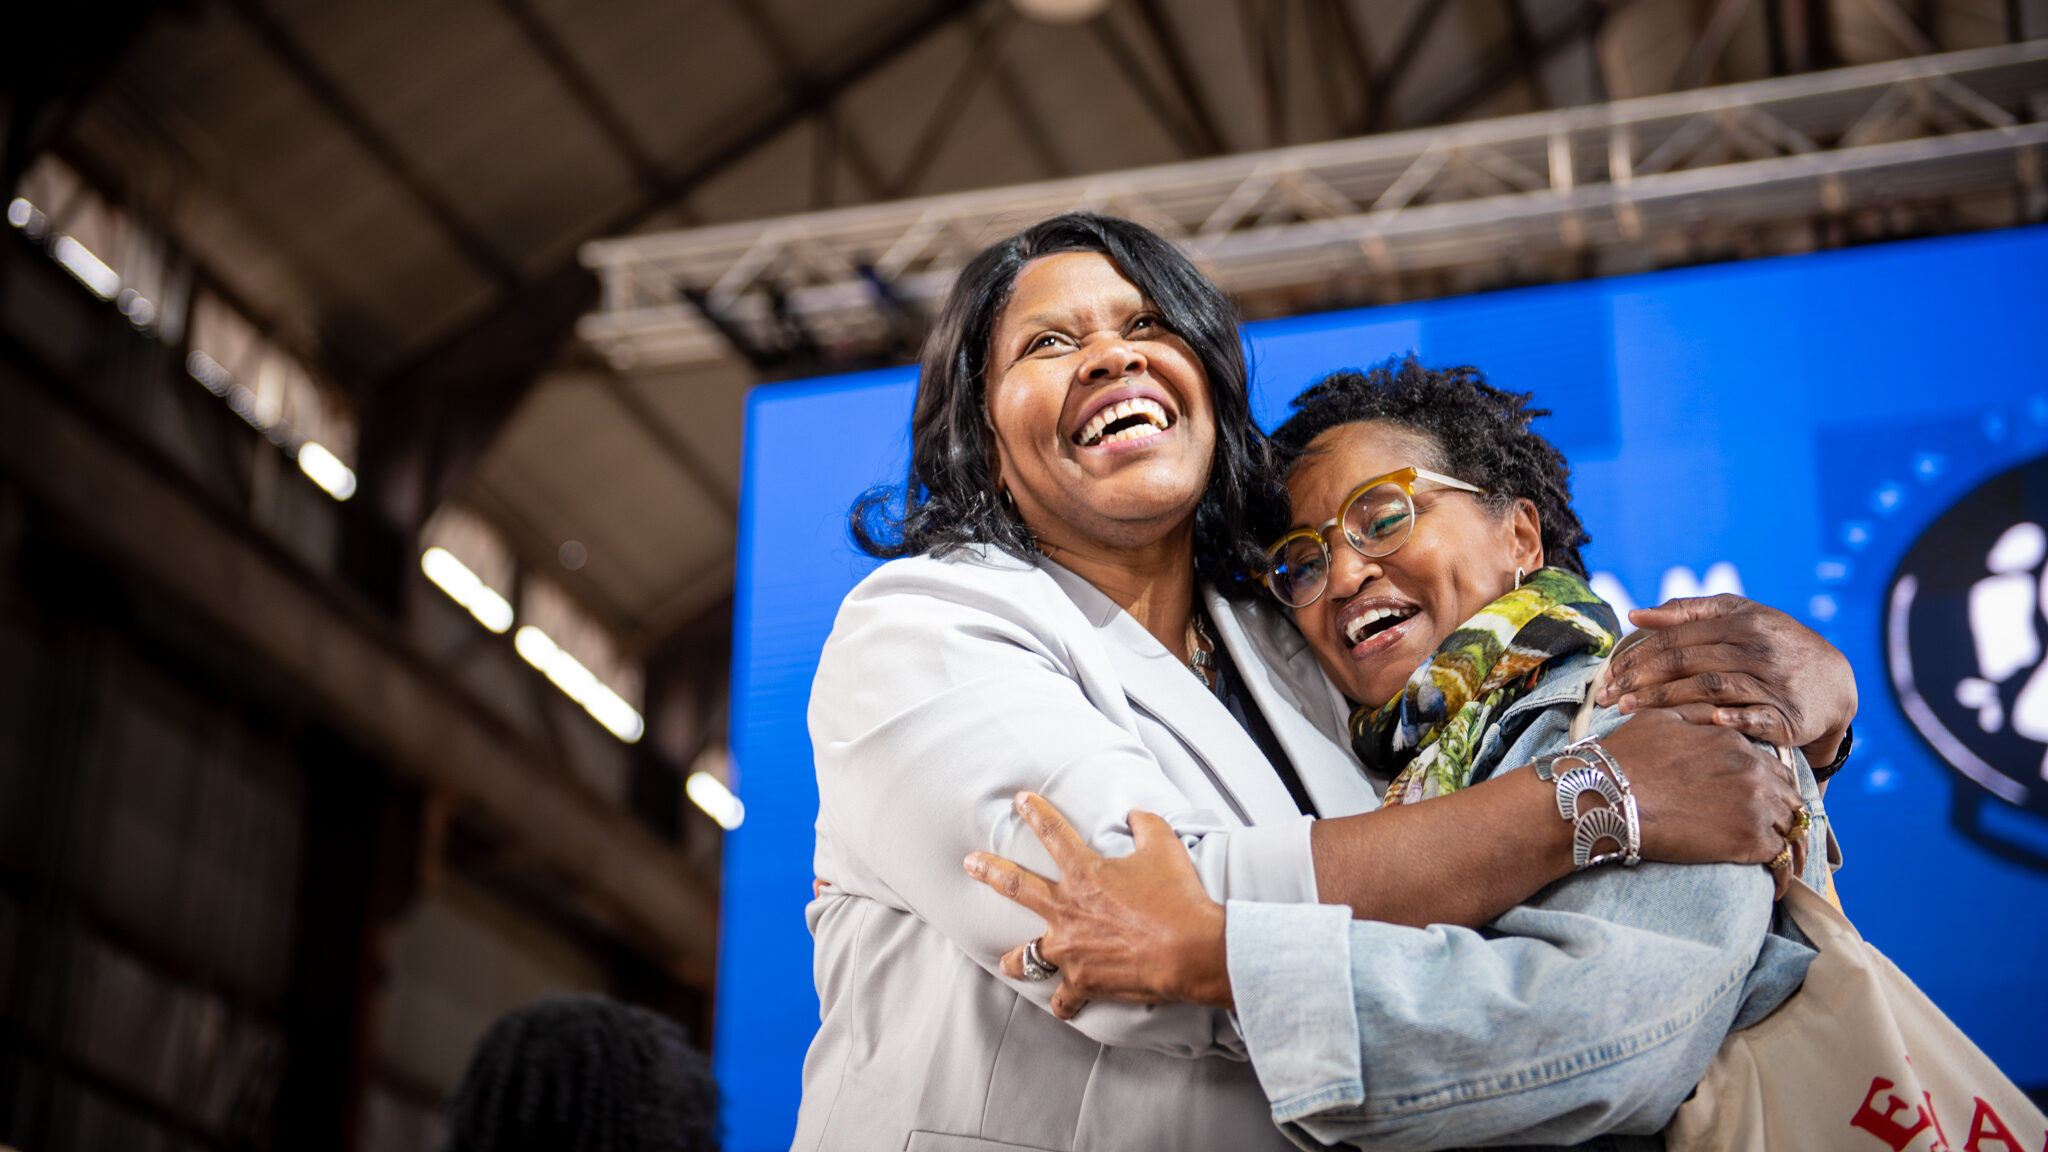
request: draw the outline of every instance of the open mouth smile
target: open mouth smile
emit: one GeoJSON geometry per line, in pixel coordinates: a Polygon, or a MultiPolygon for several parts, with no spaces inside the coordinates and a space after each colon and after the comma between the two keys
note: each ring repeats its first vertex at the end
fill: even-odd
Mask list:
{"type": "Polygon", "coordinates": [[[1171,427],[1174,421],[1164,406],[1150,397],[1134,396],[1105,406],[1094,414],[1074,437],[1074,442],[1078,447],[1089,448],[1145,439],[1161,434],[1171,427]]]}
{"type": "Polygon", "coordinates": [[[1419,608],[1410,604],[1369,608],[1352,616],[1342,624],[1342,632],[1346,643],[1354,649],[1376,638],[1384,636],[1401,626],[1418,614],[1419,608]]]}

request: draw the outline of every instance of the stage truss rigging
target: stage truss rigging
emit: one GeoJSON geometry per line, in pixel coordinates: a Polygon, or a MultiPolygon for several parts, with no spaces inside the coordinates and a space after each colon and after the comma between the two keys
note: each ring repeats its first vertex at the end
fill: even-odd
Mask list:
{"type": "Polygon", "coordinates": [[[802,356],[812,364],[854,363],[910,348],[959,265],[979,247],[1037,218],[1080,207],[1127,215],[1175,239],[1219,282],[1264,314],[1368,301],[1375,279],[1576,256],[1580,269],[1603,268],[1602,256],[1643,251],[1656,236],[1714,234],[1960,197],[2011,194],[2017,220],[2047,217],[2048,40],[2009,45],[1485,121],[1034,184],[588,243],[581,258],[602,280],[601,304],[579,324],[579,334],[621,369],[696,363],[736,351],[767,371],[802,356]]]}

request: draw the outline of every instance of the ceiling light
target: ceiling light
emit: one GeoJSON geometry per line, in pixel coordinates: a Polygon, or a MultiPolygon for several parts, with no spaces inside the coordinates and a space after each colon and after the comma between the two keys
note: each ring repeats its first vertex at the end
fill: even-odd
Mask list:
{"type": "Polygon", "coordinates": [[[117,273],[71,236],[64,236],[58,240],[52,251],[53,257],[92,291],[103,299],[112,299],[120,289],[120,278],[117,273]]]}
{"type": "Polygon", "coordinates": [[[538,628],[528,625],[520,628],[514,636],[515,647],[521,657],[537,669],[566,694],[583,706],[588,713],[621,741],[631,743],[638,741],[644,732],[644,722],[638,712],[538,628]]]}
{"type": "Polygon", "coordinates": [[[421,568],[427,577],[453,599],[464,606],[478,621],[493,632],[501,633],[511,626],[514,611],[505,599],[486,585],[466,566],[452,554],[439,547],[431,547],[422,555],[421,568]]]}
{"type": "Polygon", "coordinates": [[[300,446],[297,456],[298,465],[306,475],[336,500],[345,501],[353,495],[357,485],[356,474],[328,449],[314,441],[307,441],[300,446]]]}
{"type": "Polygon", "coordinates": [[[716,777],[706,771],[692,772],[686,782],[686,792],[690,799],[725,830],[730,831],[740,826],[745,816],[745,805],[716,777]]]}
{"type": "Polygon", "coordinates": [[[1072,24],[1086,22],[1099,16],[1107,10],[1110,0],[1011,0],[1012,5],[1025,17],[1039,22],[1051,24],[1072,24]]]}

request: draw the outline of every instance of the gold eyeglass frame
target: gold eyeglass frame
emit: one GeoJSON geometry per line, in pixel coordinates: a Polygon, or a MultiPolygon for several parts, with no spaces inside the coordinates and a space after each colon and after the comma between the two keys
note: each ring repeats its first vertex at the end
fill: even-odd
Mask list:
{"type": "MultiPolygon", "coordinates": [[[[1303,608],[1315,603],[1327,588],[1328,578],[1327,571],[1333,553],[1326,534],[1331,528],[1339,526],[1350,509],[1371,489],[1391,483],[1402,491],[1410,506],[1411,512],[1419,511],[1416,505],[1414,487],[1418,480],[1427,480],[1453,490],[1485,496],[1486,490],[1448,476],[1414,466],[1409,466],[1371,479],[1355,488],[1339,506],[1339,515],[1323,522],[1318,528],[1299,528],[1288,533],[1266,550],[1267,567],[1260,577],[1261,583],[1284,607],[1303,608]],[[1273,589],[1271,578],[1278,558],[1295,539],[1312,537],[1322,550],[1325,569],[1323,587],[1302,604],[1289,604],[1273,589]]],[[[1393,546],[1377,553],[1369,551],[1346,530],[1339,534],[1354,552],[1369,559],[1379,559],[1396,553],[1413,533],[1413,518],[1411,514],[1408,528],[1393,546]]]]}

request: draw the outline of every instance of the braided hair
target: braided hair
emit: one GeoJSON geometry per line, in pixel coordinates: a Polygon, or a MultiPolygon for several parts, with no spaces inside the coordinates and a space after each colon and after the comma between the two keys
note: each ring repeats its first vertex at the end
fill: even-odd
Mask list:
{"type": "Polygon", "coordinates": [[[713,1152],[717,1147],[715,1132],[717,1090],[706,1057],[689,1047],[682,1026],[656,1013],[593,995],[552,996],[503,1016],[486,1032],[446,1107],[449,1135],[443,1152],[713,1152]]]}
{"type": "Polygon", "coordinates": [[[1273,433],[1272,442],[1285,467],[1292,469],[1321,433],[1351,423],[1382,422],[1421,434],[1434,448],[1437,458],[1417,463],[1486,489],[1483,501],[1501,515],[1518,499],[1529,499],[1537,508],[1546,565],[1586,575],[1579,549],[1591,539],[1571,505],[1570,466],[1561,452],[1530,426],[1536,418],[1550,415],[1549,410],[1531,407],[1532,394],[1512,393],[1490,386],[1478,369],[1468,366],[1426,369],[1412,355],[1392,358],[1366,371],[1344,370],[1326,376],[1292,400],[1293,414],[1273,433]]]}

